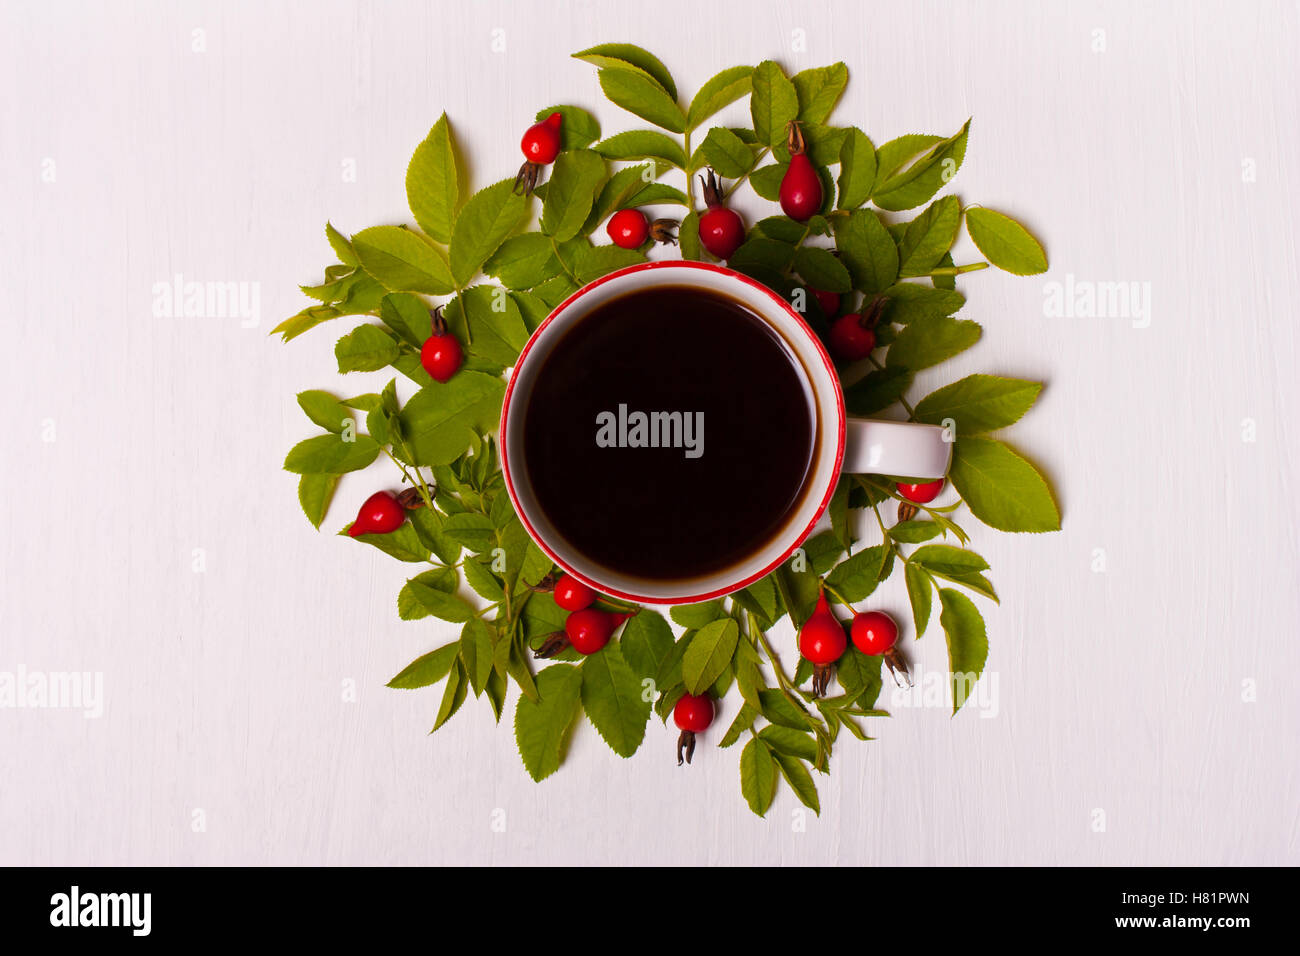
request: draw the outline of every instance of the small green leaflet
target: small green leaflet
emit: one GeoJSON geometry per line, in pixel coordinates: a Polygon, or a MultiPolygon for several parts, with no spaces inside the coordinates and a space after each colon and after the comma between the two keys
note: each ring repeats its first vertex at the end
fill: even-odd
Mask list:
{"type": "MultiPolygon", "coordinates": [[[[499,418],[505,384],[499,377],[462,369],[446,383],[433,383],[419,390],[404,407],[399,416],[406,442],[417,465],[447,464],[459,457],[469,445],[476,430],[488,431],[495,427],[499,418]]],[[[370,460],[379,452],[376,445],[370,460]]],[[[316,472],[330,469],[312,468],[316,472]]]]}
{"type": "Polygon", "coordinates": [[[716,620],[698,630],[686,651],[682,661],[682,676],[688,693],[701,694],[710,687],[727,668],[735,651],[739,633],[738,625],[734,619],[726,618],[721,620],[716,620]]]}
{"type": "Polygon", "coordinates": [[[692,100],[688,112],[688,128],[694,129],[711,116],[750,92],[753,68],[749,66],[737,66],[722,71],[703,84],[692,100]]]}
{"type": "Polygon", "coordinates": [[[899,246],[900,268],[899,273],[900,277],[914,277],[927,275],[952,246],[960,226],[961,218],[960,201],[949,195],[936,201],[909,223],[899,246]]]}
{"type": "Polygon", "coordinates": [[[297,474],[327,474],[336,475],[365,468],[379,455],[380,445],[367,435],[356,435],[354,441],[345,441],[340,435],[328,434],[304,440],[293,447],[287,455],[283,466],[286,471],[297,474]]]}
{"type": "Polygon", "coordinates": [[[796,253],[794,259],[794,267],[800,276],[813,288],[829,292],[846,293],[851,290],[852,282],[849,272],[842,262],[828,250],[819,247],[803,246],[796,253]]]}
{"type": "Polygon", "coordinates": [[[459,643],[453,642],[417,658],[389,681],[387,686],[391,688],[406,689],[422,688],[439,682],[449,673],[458,655],[459,643]]]}
{"type": "Polygon", "coordinates": [[[684,132],[686,125],[685,115],[675,100],[657,83],[645,75],[620,69],[601,69],[598,76],[602,90],[610,101],[659,127],[679,134],[684,132]]]}
{"type": "Polygon", "coordinates": [[[375,325],[367,324],[358,327],[336,342],[335,353],[339,373],[356,371],[373,371],[383,368],[396,360],[400,353],[397,342],[387,332],[375,325]]]}
{"type": "Polygon", "coordinates": [[[443,696],[432,732],[436,731],[450,719],[463,703],[466,697],[468,685],[462,664],[458,660],[449,674],[443,696]]]}
{"type": "Polygon", "coordinates": [[[540,781],[559,768],[570,730],[578,715],[583,677],[579,668],[568,664],[556,663],[542,670],[535,678],[539,697],[536,701],[521,695],[516,707],[515,720],[516,742],[526,770],[535,781],[540,781]]]}
{"type": "Polygon", "coordinates": [[[771,754],[782,775],[801,802],[819,816],[820,810],[818,795],[812,776],[800,759],[778,751],[771,754]]]}
{"type": "Polygon", "coordinates": [[[975,683],[982,673],[987,659],[988,647],[984,621],[975,605],[963,594],[950,588],[940,588],[939,593],[941,607],[940,624],[947,637],[950,677],[953,694],[953,710],[954,716],[973,692],[975,683]]]}
{"type": "Polygon", "coordinates": [[[927,201],[951,180],[963,162],[970,125],[969,119],[958,134],[933,146],[926,154],[904,169],[889,176],[885,162],[880,162],[878,175],[888,175],[873,191],[872,201],[878,208],[895,211],[913,208],[927,201]]]}
{"type": "Polygon", "coordinates": [[[769,60],[759,64],[753,72],[750,104],[755,136],[760,144],[775,147],[785,141],[788,124],[798,117],[799,100],[796,88],[776,62],[769,60]]]}
{"type": "Polygon", "coordinates": [[[540,233],[530,232],[508,238],[487,261],[484,266],[484,272],[497,278],[510,290],[530,289],[556,274],[560,269],[549,237],[540,233]]]}
{"type": "Polygon", "coordinates": [[[701,628],[725,616],[721,599],[696,604],[678,605],[671,608],[670,615],[673,621],[683,627],[694,629],[701,628]]]}
{"type": "Polygon", "coordinates": [[[678,168],[685,168],[687,159],[680,142],[660,132],[649,130],[633,130],[617,134],[598,143],[593,147],[594,151],[608,159],[623,161],[647,159],[662,160],[678,168]]]}
{"type": "Polygon", "coordinates": [[[775,794],[776,782],[776,768],[770,752],[766,744],[759,737],[753,737],[742,751],[740,762],[741,784],[742,793],[752,811],[761,817],[765,815],[770,806],[775,794]]]}
{"type": "Polygon", "coordinates": [[[848,69],[842,61],[828,66],[806,69],[796,74],[792,79],[797,95],[799,106],[798,118],[803,124],[820,124],[825,122],[847,85],[848,79],[848,69]]]}
{"type": "Polygon", "coordinates": [[[576,59],[580,59],[602,68],[627,70],[652,79],[675,101],[678,94],[673,79],[667,68],[657,57],[637,45],[625,43],[608,43],[595,46],[571,55],[576,59]]]}
{"type": "Polygon", "coordinates": [[[408,230],[395,226],[375,226],[353,235],[352,244],[366,272],[391,291],[403,291],[445,296],[454,291],[455,283],[448,262],[441,251],[427,240],[408,230]]]}
{"type": "Polygon", "coordinates": [[[527,214],[529,203],[526,198],[515,193],[512,180],[502,180],[478,192],[467,201],[456,221],[451,239],[450,256],[450,271],[457,286],[463,286],[469,283],[506,238],[516,229],[527,214]]]}
{"type": "MultiPolygon", "coordinates": [[[[827,577],[827,583],[848,601],[855,602],[863,600],[873,592],[885,575],[881,575],[882,565],[886,563],[886,549],[881,544],[858,552],[835,567],[827,577]]],[[[834,596],[828,593],[828,600],[834,600],[834,596]]]]}
{"type": "Polygon", "coordinates": [[[641,744],[651,709],[650,699],[643,699],[640,680],[624,658],[619,642],[615,641],[583,660],[581,697],[584,710],[589,720],[614,752],[625,758],[632,756],[641,744]]]}
{"type": "Polygon", "coordinates": [[[480,619],[472,617],[466,621],[461,633],[460,646],[460,657],[476,697],[482,693],[486,686],[493,667],[494,637],[491,628],[480,619]]]}
{"type": "Polygon", "coordinates": [[[916,639],[920,638],[926,630],[932,606],[932,579],[919,567],[909,562],[905,565],[904,572],[905,582],[913,615],[916,639]]]}
{"type": "Polygon", "coordinates": [[[1041,532],[1060,530],[1060,514],[1046,481],[1031,464],[1001,442],[992,439],[963,436],[956,441],[949,478],[974,515],[991,527],[1010,532],[1041,532]]]}
{"type": "Polygon", "coordinates": [[[1046,255],[1040,243],[1019,223],[1006,215],[988,209],[976,207],[968,210],[966,214],[967,230],[973,242],[993,265],[1016,275],[1032,275],[1046,271],[1048,264],[1046,255]]]}
{"type": "Polygon", "coordinates": [[[934,424],[943,424],[951,418],[958,434],[970,435],[993,431],[1011,425],[1020,419],[1036,401],[1043,385],[1032,381],[976,373],[928,394],[916,406],[916,420],[934,424]]]}
{"type": "Polygon", "coordinates": [[[469,340],[466,350],[469,354],[503,366],[513,366],[529,335],[517,302],[502,289],[486,285],[478,285],[467,289],[446,307],[444,316],[461,341],[469,340]],[[468,335],[463,334],[468,326],[468,335]]]}
{"type": "Polygon", "coordinates": [[[432,238],[443,244],[450,242],[459,196],[458,172],[447,116],[443,113],[426,138],[417,148],[408,166],[406,176],[406,188],[409,206],[420,228],[432,238]]]}
{"type": "Polygon", "coordinates": [[[875,147],[869,137],[858,128],[850,128],[841,146],[839,159],[840,165],[836,204],[836,208],[844,210],[857,209],[869,199],[875,181],[877,169],[875,147]]]}
{"type": "Polygon", "coordinates": [[[673,651],[674,639],[670,627],[660,614],[647,608],[643,608],[626,622],[619,642],[625,659],[638,680],[654,679],[673,651]]]}
{"type": "Polygon", "coordinates": [[[328,392],[321,390],[307,390],[298,394],[297,399],[299,405],[310,420],[321,427],[336,434],[342,431],[345,423],[355,421],[351,410],[328,392]]]}
{"type": "Polygon", "coordinates": [[[299,479],[298,493],[299,501],[304,514],[315,528],[319,529],[328,509],[338,482],[338,476],[330,474],[303,474],[299,479]]]}
{"type": "Polygon", "coordinates": [[[541,229],[548,235],[561,242],[571,239],[579,233],[605,180],[605,160],[597,153],[590,150],[577,150],[561,154],[553,166],[541,217],[541,229]]]}
{"type": "Polygon", "coordinates": [[[881,292],[893,286],[899,274],[899,254],[898,247],[874,211],[867,209],[856,209],[848,217],[836,219],[835,230],[836,243],[844,263],[850,271],[855,288],[867,293],[881,292]]]}
{"type": "Polygon", "coordinates": [[[702,161],[692,162],[693,168],[699,168],[706,165],[711,166],[718,175],[725,178],[738,178],[749,172],[754,166],[755,156],[751,148],[734,133],[723,127],[713,127],[699,146],[699,154],[702,161]]]}
{"type": "Polygon", "coordinates": [[[902,368],[915,372],[938,364],[973,346],[980,338],[982,330],[978,323],[970,320],[960,320],[947,316],[934,316],[915,321],[903,328],[890,347],[886,357],[886,367],[891,368],[902,368]]]}

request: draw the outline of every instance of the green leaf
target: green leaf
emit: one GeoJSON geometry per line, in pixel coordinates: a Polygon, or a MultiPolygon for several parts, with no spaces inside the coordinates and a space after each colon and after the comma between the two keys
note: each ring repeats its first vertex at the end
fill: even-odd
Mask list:
{"type": "Polygon", "coordinates": [[[571,55],[603,69],[623,69],[652,79],[675,101],[677,92],[672,76],[664,64],[652,54],[638,46],[626,43],[609,43],[598,45],[571,55]]]}
{"type": "Polygon", "coordinates": [[[334,395],[321,390],[309,390],[298,393],[297,400],[299,405],[310,420],[321,427],[336,434],[342,432],[345,422],[354,422],[354,417],[350,409],[342,404],[334,395]]]}
{"type": "Polygon", "coordinates": [[[749,182],[757,195],[770,201],[778,201],[780,184],[788,168],[788,163],[776,163],[761,167],[751,174],[749,182]]]}
{"type": "Polygon", "coordinates": [[[516,290],[530,289],[558,273],[560,269],[549,237],[540,233],[528,232],[507,239],[488,260],[483,267],[483,272],[498,278],[508,289],[516,290]]]}
{"type": "Polygon", "coordinates": [[[380,450],[378,443],[368,436],[356,435],[353,441],[346,441],[340,436],[328,434],[301,441],[291,449],[284,462],[284,469],[294,474],[325,474],[336,475],[365,468],[374,461],[380,450]]]}
{"type": "Polygon", "coordinates": [[[753,168],[755,161],[754,151],[734,133],[725,127],[713,127],[699,146],[699,155],[703,162],[692,162],[693,169],[705,165],[711,166],[719,176],[735,179],[742,177],[753,168]]]}
{"type": "Polygon", "coordinates": [[[870,416],[898,402],[912,381],[912,374],[908,369],[901,367],[893,367],[871,372],[844,390],[846,408],[850,414],[858,416],[870,416]]]}
{"type": "Polygon", "coordinates": [[[679,250],[683,259],[689,261],[703,261],[705,256],[699,236],[699,217],[697,212],[692,210],[683,219],[678,231],[678,240],[679,250]]]}
{"type": "Polygon", "coordinates": [[[482,553],[488,550],[494,540],[495,527],[490,517],[473,512],[464,512],[446,517],[443,521],[443,529],[446,536],[458,542],[475,553],[482,553]]]}
{"type": "Polygon", "coordinates": [[[299,502],[305,515],[315,528],[319,529],[327,511],[338,483],[338,476],[329,474],[303,474],[300,479],[298,489],[299,502]]]}
{"type": "Polygon", "coordinates": [[[474,592],[491,603],[504,602],[504,590],[502,585],[493,574],[486,564],[479,559],[467,557],[463,565],[466,581],[474,592]]]}
{"type": "Polygon", "coordinates": [[[701,603],[686,605],[679,605],[671,608],[670,613],[672,620],[683,627],[697,629],[709,624],[726,616],[720,599],[701,603]]]}
{"type": "Polygon", "coordinates": [[[350,241],[327,221],[326,228],[327,240],[341,263],[355,267],[359,265],[360,261],[357,257],[350,241]]]}
{"type": "Polygon", "coordinates": [[[628,620],[624,627],[620,640],[623,656],[638,680],[654,679],[672,652],[674,644],[673,634],[669,626],[659,613],[643,607],[636,615],[628,620]]]}
{"type": "Polygon", "coordinates": [[[466,286],[504,241],[521,223],[528,213],[528,198],[515,193],[513,180],[502,180],[476,193],[467,201],[456,221],[451,240],[450,253],[450,271],[457,286],[466,286]]]}
{"type": "Polygon", "coordinates": [[[847,293],[851,290],[852,282],[848,269],[829,251],[821,247],[804,246],[799,248],[794,257],[794,267],[800,277],[814,289],[838,293],[847,293]]]}
{"type": "Polygon", "coordinates": [[[502,289],[487,285],[477,285],[467,289],[449,303],[444,312],[445,319],[461,341],[469,340],[466,349],[468,354],[502,366],[513,366],[529,336],[516,300],[502,289]]]}
{"type": "Polygon", "coordinates": [[[1017,422],[1035,402],[1042,388],[1042,384],[1032,381],[976,373],[926,395],[916,406],[916,420],[934,424],[942,424],[951,418],[959,434],[978,434],[1003,428],[1017,422]]]}
{"type": "MultiPolygon", "coordinates": [[[[875,590],[882,578],[882,562],[886,562],[886,549],[881,544],[858,552],[837,565],[827,577],[827,583],[848,601],[855,602],[863,600],[875,590]]],[[[828,591],[828,598],[834,598],[828,591]]]]}
{"type": "Polygon", "coordinates": [[[807,715],[787,698],[779,689],[762,689],[759,693],[763,716],[773,724],[806,732],[811,726],[807,715]]]}
{"type": "Polygon", "coordinates": [[[685,169],[687,158],[680,143],[660,132],[649,130],[631,130],[614,135],[598,143],[593,147],[594,151],[610,160],[623,161],[650,159],[662,160],[678,168],[685,169]]]}
{"type": "Polygon", "coordinates": [[[411,231],[395,226],[377,226],[360,231],[352,237],[353,246],[366,272],[390,291],[402,291],[438,295],[451,294],[455,286],[450,267],[439,249],[411,231]]]}
{"type": "Polygon", "coordinates": [[[702,85],[691,102],[688,111],[688,128],[693,129],[697,127],[704,121],[733,102],[750,93],[753,68],[749,66],[737,66],[722,71],[711,78],[702,85]]]}
{"type": "Polygon", "coordinates": [[[515,718],[515,732],[517,745],[526,770],[535,781],[540,781],[559,768],[569,733],[578,714],[582,681],[580,668],[566,664],[553,664],[540,672],[536,679],[539,700],[534,700],[521,696],[517,704],[515,718]]]}
{"type": "Polygon", "coordinates": [[[429,551],[423,544],[415,530],[408,524],[403,524],[393,531],[388,533],[362,534],[357,535],[354,540],[371,546],[400,561],[411,563],[417,563],[427,561],[429,557],[429,551]]]}
{"type": "Polygon", "coordinates": [[[919,543],[938,537],[943,531],[943,527],[934,521],[922,520],[910,520],[898,523],[889,529],[889,536],[895,541],[901,543],[919,543]]]}
{"type": "Polygon", "coordinates": [[[380,304],[381,318],[385,325],[415,349],[421,348],[431,333],[431,315],[427,304],[418,296],[406,293],[392,293],[385,296],[380,304]]]}
{"type": "Polygon", "coordinates": [[[830,570],[844,550],[844,546],[837,540],[832,532],[824,531],[806,540],[801,547],[803,551],[807,562],[815,575],[822,575],[830,570]]]}
{"type": "Polygon", "coordinates": [[[819,817],[820,811],[818,795],[812,776],[802,761],[794,757],[778,751],[772,754],[782,774],[802,804],[813,810],[819,817]]]}
{"type": "Polygon", "coordinates": [[[964,159],[970,123],[969,119],[961,130],[951,138],[936,143],[927,153],[905,168],[891,173],[878,155],[879,175],[888,177],[873,190],[873,202],[878,208],[895,211],[913,208],[927,201],[952,179],[964,159]]]}
{"type": "Polygon", "coordinates": [[[951,247],[956,238],[962,216],[960,202],[954,196],[946,196],[934,202],[908,225],[899,248],[900,266],[899,276],[910,277],[927,275],[951,247]]]}
{"type": "Polygon", "coordinates": [[[848,80],[848,68],[842,61],[828,66],[806,69],[796,74],[792,80],[798,96],[799,109],[798,118],[802,123],[820,124],[825,122],[846,87],[848,80]]]}
{"type": "Polygon", "coordinates": [[[601,132],[599,122],[588,111],[574,106],[558,105],[539,110],[534,118],[538,122],[542,122],[554,113],[559,112],[562,118],[561,127],[561,150],[567,150],[587,148],[600,137],[601,132]]]}
{"type": "Polygon", "coordinates": [[[338,340],[335,349],[335,355],[340,373],[356,371],[373,371],[385,367],[397,359],[400,353],[398,343],[386,331],[375,325],[366,324],[360,326],[338,340]]]}
{"type": "Polygon", "coordinates": [[[797,89],[777,63],[768,59],[759,64],[753,72],[750,106],[754,132],[758,142],[763,145],[774,147],[785,142],[788,124],[797,118],[799,111],[799,99],[797,89]]]}
{"type": "Polygon", "coordinates": [[[907,134],[887,142],[877,149],[878,184],[882,184],[891,177],[902,171],[909,161],[917,157],[943,141],[943,137],[926,134],[907,134]]]}
{"type": "Polygon", "coordinates": [[[850,128],[841,146],[839,159],[840,169],[838,180],[836,207],[843,210],[857,209],[869,199],[877,173],[875,146],[867,135],[857,128],[850,128]]]}
{"type": "Polygon", "coordinates": [[[651,708],[650,700],[642,700],[640,679],[625,659],[619,642],[611,642],[598,652],[587,657],[581,665],[582,677],[581,699],[586,715],[601,736],[614,752],[625,758],[632,756],[642,743],[651,708]]]}
{"type": "Polygon", "coordinates": [[[881,656],[869,656],[862,653],[850,644],[836,666],[837,681],[844,690],[847,697],[856,701],[864,696],[869,696],[869,702],[873,704],[882,684],[880,675],[882,660],[881,656]]]}
{"type": "Polygon", "coordinates": [[[673,96],[666,92],[662,86],[643,74],[620,69],[608,68],[600,70],[598,77],[603,92],[610,101],[657,126],[675,133],[683,133],[686,125],[685,115],[673,96]]]}
{"type": "Polygon", "coordinates": [[[416,689],[432,685],[442,680],[449,673],[457,658],[459,649],[459,642],[452,642],[413,661],[387,683],[387,687],[399,689],[416,689]]]}
{"type": "Polygon", "coordinates": [[[492,671],[494,651],[492,629],[484,622],[476,618],[469,618],[462,630],[460,641],[460,655],[476,697],[483,692],[492,671]]]}
{"type": "Polygon", "coordinates": [[[436,731],[450,719],[463,703],[466,697],[467,685],[462,665],[457,661],[448,676],[444,693],[432,732],[436,731]]]}
{"type": "Polygon", "coordinates": [[[454,568],[440,567],[423,572],[408,580],[399,592],[397,602],[400,619],[404,621],[418,620],[428,617],[429,613],[419,601],[411,586],[414,583],[450,594],[457,590],[459,583],[458,574],[454,568]]]}
{"type": "Polygon", "coordinates": [[[992,264],[1008,272],[1018,275],[1032,275],[1046,271],[1048,264],[1046,255],[1040,243],[1017,221],[1003,214],[984,208],[973,208],[966,211],[967,230],[973,242],[992,264]]]}
{"type": "Polygon", "coordinates": [[[932,603],[932,579],[919,567],[909,561],[904,568],[904,576],[909,599],[912,610],[915,630],[915,636],[918,640],[924,633],[930,616],[932,603]]]}
{"type": "Polygon", "coordinates": [[[410,594],[424,610],[436,618],[453,623],[463,623],[470,620],[474,615],[474,609],[465,600],[454,593],[448,593],[425,583],[417,577],[407,582],[410,594]]]}
{"type": "Polygon", "coordinates": [[[544,232],[560,242],[571,239],[579,234],[592,208],[593,203],[606,178],[605,161],[599,154],[590,150],[578,150],[562,153],[554,164],[544,203],[540,226],[544,232]]]}
{"type": "MultiPolygon", "coordinates": [[[[463,454],[477,432],[486,432],[495,428],[499,419],[505,384],[499,377],[462,369],[446,383],[432,383],[419,390],[404,407],[399,416],[405,443],[414,459],[413,465],[429,465],[449,464],[463,454]]],[[[329,470],[317,468],[313,471],[329,470]]]]}
{"type": "Polygon", "coordinates": [[[775,794],[776,780],[776,767],[767,745],[759,737],[753,737],[743,750],[740,761],[741,785],[742,792],[751,810],[760,817],[765,815],[770,806],[775,794]]]}
{"type": "Polygon", "coordinates": [[[933,544],[916,549],[910,557],[909,562],[936,573],[957,575],[987,570],[990,566],[980,555],[968,550],[941,544],[933,544]]]}
{"type": "Polygon", "coordinates": [[[882,321],[906,325],[923,318],[950,315],[960,310],[966,299],[958,292],[912,283],[903,282],[892,285],[883,292],[888,300],[882,321]]]}
{"type": "Polygon", "coordinates": [[[956,441],[949,479],[974,515],[986,524],[999,530],[1015,532],[1042,532],[1060,530],[1060,515],[1047,482],[1033,466],[1003,443],[992,439],[965,436],[956,441]]]}
{"type": "Polygon", "coordinates": [[[938,364],[973,346],[980,338],[982,330],[978,323],[970,320],[959,320],[945,315],[916,320],[903,328],[890,347],[886,357],[886,367],[891,368],[900,367],[915,372],[938,364]]]}
{"type": "Polygon", "coordinates": [[[447,116],[444,112],[426,137],[415,150],[406,172],[406,188],[409,206],[420,228],[432,238],[443,244],[450,242],[459,194],[458,171],[447,116]]]}
{"type": "Polygon", "coordinates": [[[811,733],[777,725],[769,725],[760,731],[758,735],[775,750],[781,753],[811,761],[816,759],[817,747],[811,733]]]}
{"type": "Polygon", "coordinates": [[[756,268],[778,272],[782,272],[792,264],[796,251],[795,246],[759,235],[749,237],[736,251],[728,261],[729,266],[733,269],[744,272],[756,268]]]}
{"type": "Polygon", "coordinates": [[[723,737],[718,743],[719,748],[726,748],[734,745],[745,731],[750,730],[759,713],[750,703],[744,703],[723,737]]]}
{"type": "Polygon", "coordinates": [[[854,287],[869,294],[880,292],[895,284],[899,270],[899,254],[897,246],[874,211],[867,209],[856,209],[848,216],[837,220],[835,226],[836,244],[852,277],[854,287]]]}
{"type": "Polygon", "coordinates": [[[775,622],[779,615],[779,600],[772,578],[769,574],[743,589],[754,601],[768,621],[775,622]]]}
{"type": "Polygon", "coordinates": [[[697,631],[682,659],[682,676],[688,693],[702,694],[727,668],[735,651],[739,633],[738,625],[733,618],[725,618],[708,624],[697,631]]]}
{"type": "Polygon", "coordinates": [[[586,245],[576,250],[573,259],[572,270],[578,282],[585,284],[616,270],[647,261],[646,255],[638,250],[623,249],[611,244],[595,246],[586,245]]]}
{"type": "Polygon", "coordinates": [[[969,697],[975,682],[982,673],[987,660],[988,648],[985,624],[981,615],[971,600],[960,592],[947,588],[940,588],[939,595],[942,609],[939,621],[947,639],[950,676],[953,693],[953,714],[957,712],[969,697]]]}
{"type": "Polygon", "coordinates": [[[423,507],[408,511],[408,519],[423,544],[427,548],[446,564],[455,564],[460,557],[461,545],[445,532],[446,517],[436,510],[423,507]]]}

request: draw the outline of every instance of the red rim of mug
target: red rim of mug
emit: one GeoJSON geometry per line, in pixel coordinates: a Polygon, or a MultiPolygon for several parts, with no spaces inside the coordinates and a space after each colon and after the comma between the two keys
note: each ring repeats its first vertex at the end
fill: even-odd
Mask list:
{"type": "Polygon", "coordinates": [[[845,448],[846,414],[843,395],[833,363],[820,339],[801,316],[776,292],[743,274],[715,264],[682,260],[643,263],[624,268],[594,280],[573,293],[557,306],[539,326],[524,347],[513,369],[504,395],[499,433],[501,439],[499,445],[504,481],[514,509],[532,539],[547,556],[566,573],[601,593],[637,603],[654,604],[681,604],[698,603],[733,593],[766,576],[787,560],[806,539],[828,507],[842,466],[845,448]],[[806,526],[781,555],[759,571],[723,588],[669,599],[638,594],[613,588],[574,569],[544,541],[529,520],[517,497],[510,469],[506,437],[511,398],[519,372],[534,344],[549,325],[589,292],[608,282],[630,274],[659,269],[687,269],[717,273],[738,281],[764,294],[798,324],[815,347],[834,386],[837,410],[837,444],[832,478],[815,512],[806,526]]]}

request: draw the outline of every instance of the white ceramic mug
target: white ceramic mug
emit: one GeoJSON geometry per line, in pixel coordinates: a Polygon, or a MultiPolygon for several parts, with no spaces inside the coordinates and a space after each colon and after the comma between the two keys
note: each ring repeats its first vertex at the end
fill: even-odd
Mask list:
{"type": "MultiPolygon", "coordinates": [[[[686,261],[665,261],[637,265],[606,275],[574,293],[556,308],[531,336],[512,372],[505,395],[500,428],[500,448],[505,483],[517,514],[536,543],[560,568],[600,592],[641,603],[681,604],[705,601],[737,590],[775,570],[806,539],[828,506],[841,473],[873,473],[931,480],[946,475],[952,446],[939,426],[848,418],[837,373],[818,336],[778,293],[739,273],[716,265],[686,261]],[[594,308],[617,297],[653,286],[689,287],[713,292],[740,302],[769,325],[789,347],[803,373],[815,421],[813,463],[802,498],[783,527],[763,547],[734,566],[699,577],[668,581],[642,580],[596,564],[570,547],[545,515],[527,482],[526,469],[511,464],[524,462],[523,411],[544,361],[563,334],[594,308]]],[[[719,501],[717,507],[744,507],[743,501],[719,501]]]]}

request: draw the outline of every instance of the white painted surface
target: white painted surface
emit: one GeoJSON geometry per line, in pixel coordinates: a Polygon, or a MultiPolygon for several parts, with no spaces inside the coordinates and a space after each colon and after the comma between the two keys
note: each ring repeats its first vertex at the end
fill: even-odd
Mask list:
{"type": "MultiPolygon", "coordinates": [[[[9,425],[0,482],[0,669],[103,671],[106,713],[96,721],[68,711],[0,710],[0,863],[1300,863],[1297,545],[1296,181],[1295,4],[863,4],[699,3],[274,3],[7,3],[0,35],[3,373],[9,425]],[[329,255],[320,229],[405,220],[403,174],[409,154],[442,109],[449,111],[479,186],[514,170],[519,126],[553,100],[601,106],[594,71],[566,54],[614,38],[637,41],[662,54],[688,92],[720,67],[774,55],[792,69],[845,59],[853,79],[837,116],[883,140],[908,131],[948,132],[975,116],[959,194],[1024,218],[1046,242],[1054,266],[1046,280],[980,273],[963,284],[986,339],[931,381],[982,370],[1046,379],[1042,402],[1012,434],[1054,476],[1066,530],[1044,537],[975,533],[1005,602],[988,610],[999,714],[896,707],[873,744],[844,743],[821,789],[825,812],[796,833],[788,791],[761,821],[740,800],[735,752],[704,744],[689,771],[672,765],[672,734],[654,724],[638,756],[624,763],[583,727],[560,774],[535,787],[521,769],[509,729],[472,705],[430,739],[438,692],[390,692],[383,681],[452,631],[398,621],[393,604],[405,567],[307,527],[281,457],[308,429],[291,396],[303,387],[333,387],[331,329],[282,347],[265,332],[301,304],[294,284],[316,280],[329,255]],[[260,282],[261,324],[152,316],[152,285],[179,273],[190,279],[260,282]],[[1043,317],[1044,282],[1065,279],[1150,282],[1151,323],[1043,317]],[[807,53],[790,52],[792,29],[807,30],[807,53]],[[490,51],[493,29],[506,29],[507,53],[490,51]],[[341,681],[356,681],[357,702],[341,702],[341,681]],[[206,52],[192,52],[192,30],[206,30],[206,52]],[[205,550],[206,573],[192,573],[193,549],[205,550]],[[339,174],[355,158],[357,182],[339,174]]],[[[336,529],[369,489],[347,481],[328,521],[336,529]]],[[[914,649],[922,669],[947,663],[937,632],[914,649]]],[[[602,107],[608,131],[626,118],[602,107]]],[[[903,607],[892,585],[880,603],[903,607]]]]}

